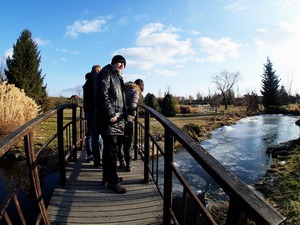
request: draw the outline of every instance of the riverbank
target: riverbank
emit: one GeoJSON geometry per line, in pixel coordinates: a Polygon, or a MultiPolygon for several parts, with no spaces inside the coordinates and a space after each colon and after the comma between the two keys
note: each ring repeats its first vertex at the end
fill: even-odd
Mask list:
{"type": "Polygon", "coordinates": [[[279,155],[275,158],[273,158],[273,164],[272,164],[264,177],[254,185],[255,189],[264,195],[264,199],[284,216],[287,218],[283,224],[298,224],[300,220],[300,154],[300,137],[299,139],[293,140],[286,143],[281,144],[281,146],[286,146],[286,151],[288,154],[279,155]]]}

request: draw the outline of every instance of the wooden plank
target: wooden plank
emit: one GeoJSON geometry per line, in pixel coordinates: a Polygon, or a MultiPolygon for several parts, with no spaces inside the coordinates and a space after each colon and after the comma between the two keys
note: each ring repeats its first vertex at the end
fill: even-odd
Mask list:
{"type": "Polygon", "coordinates": [[[51,224],[96,224],[139,224],[143,225],[148,224],[162,224],[162,216],[163,202],[154,184],[155,183],[143,184],[143,177],[144,173],[143,168],[143,162],[140,160],[133,161],[134,170],[128,173],[124,170],[118,169],[118,175],[124,178],[122,184],[128,191],[124,194],[118,194],[109,189],[101,184],[102,176],[102,168],[94,168],[92,163],[85,162],[85,152],[78,152],[78,158],[77,162],[70,162],[66,169],[67,175],[67,183],[65,187],[57,187],[54,192],[47,210],[51,224]]]}

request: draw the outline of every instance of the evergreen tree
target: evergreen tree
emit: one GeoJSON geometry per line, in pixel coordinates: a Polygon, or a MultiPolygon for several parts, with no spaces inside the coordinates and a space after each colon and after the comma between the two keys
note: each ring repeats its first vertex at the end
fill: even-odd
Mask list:
{"type": "Polygon", "coordinates": [[[276,71],[274,70],[273,69],[273,65],[268,56],[267,61],[267,62],[268,63],[264,64],[264,72],[262,76],[262,85],[261,94],[263,95],[263,99],[262,102],[265,108],[267,109],[273,107],[277,107],[280,105],[279,92],[279,83],[280,81],[278,75],[276,75],[276,71]]]}
{"type": "Polygon", "coordinates": [[[176,114],[176,103],[172,95],[168,93],[169,94],[166,94],[162,102],[161,112],[164,116],[169,117],[174,117],[176,114]]]}
{"type": "Polygon", "coordinates": [[[160,112],[160,107],[158,102],[156,98],[153,94],[148,93],[145,97],[145,104],[150,107],[154,109],[159,112],[160,112]]]}
{"type": "Polygon", "coordinates": [[[42,70],[39,69],[41,58],[38,48],[37,44],[32,40],[32,36],[29,30],[25,29],[17,40],[16,44],[13,45],[13,53],[12,58],[8,57],[6,60],[7,69],[4,70],[8,83],[14,84],[17,88],[23,89],[26,94],[37,102],[37,104],[42,105],[45,103],[47,96],[46,90],[46,86],[47,85],[43,86],[43,81],[45,76],[46,75],[42,76],[42,70]]]}
{"type": "Polygon", "coordinates": [[[279,99],[280,105],[287,105],[289,102],[289,96],[284,86],[281,86],[280,90],[279,91],[279,99]]]}

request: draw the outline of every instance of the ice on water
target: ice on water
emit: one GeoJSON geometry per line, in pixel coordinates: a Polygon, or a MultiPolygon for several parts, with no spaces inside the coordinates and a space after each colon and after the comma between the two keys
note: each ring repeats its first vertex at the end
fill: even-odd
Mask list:
{"type": "MultiPolygon", "coordinates": [[[[201,142],[200,145],[214,157],[247,184],[255,183],[265,172],[272,162],[272,158],[266,154],[266,147],[277,145],[279,143],[299,138],[300,129],[295,123],[300,117],[276,115],[265,115],[263,116],[255,116],[242,119],[235,124],[230,126],[225,126],[215,130],[213,133],[212,138],[201,142]]],[[[194,160],[186,153],[179,151],[174,158],[178,167],[188,177],[189,181],[193,183],[195,189],[200,190],[205,190],[210,183],[206,173],[202,171],[194,160]]]]}

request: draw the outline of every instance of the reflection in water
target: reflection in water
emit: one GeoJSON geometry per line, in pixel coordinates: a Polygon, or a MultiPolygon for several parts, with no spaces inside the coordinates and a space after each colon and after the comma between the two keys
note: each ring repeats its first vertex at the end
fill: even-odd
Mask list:
{"type": "MultiPolygon", "coordinates": [[[[23,175],[25,170],[26,170],[26,162],[24,161],[19,162],[17,159],[13,158],[9,158],[5,157],[5,159],[1,159],[0,162],[0,171],[1,169],[0,175],[3,185],[4,191],[8,191],[12,189],[14,184],[19,180],[21,179],[21,175],[23,175]]],[[[27,176],[21,183],[21,188],[24,193],[29,196],[31,191],[29,177],[27,176]]]]}
{"type": "MultiPolygon", "coordinates": [[[[2,203],[6,195],[12,188],[16,181],[18,181],[23,174],[26,169],[26,161],[19,161],[15,158],[11,157],[5,157],[5,159],[0,159],[0,202],[2,203]]],[[[18,195],[19,202],[23,211],[25,219],[29,224],[33,224],[37,214],[38,210],[37,206],[32,197],[33,192],[33,188],[31,187],[30,180],[29,176],[25,176],[27,177],[21,182],[21,189],[18,195]]],[[[59,177],[59,173],[48,170],[43,167],[39,166],[39,175],[42,188],[43,198],[46,205],[48,205],[52,194],[55,187],[58,182],[59,177]]],[[[13,204],[9,206],[8,212],[12,220],[12,224],[20,224],[21,222],[18,216],[15,215],[16,212],[13,204]]],[[[5,218],[1,218],[0,225],[5,224],[4,219],[5,218]]]]}

